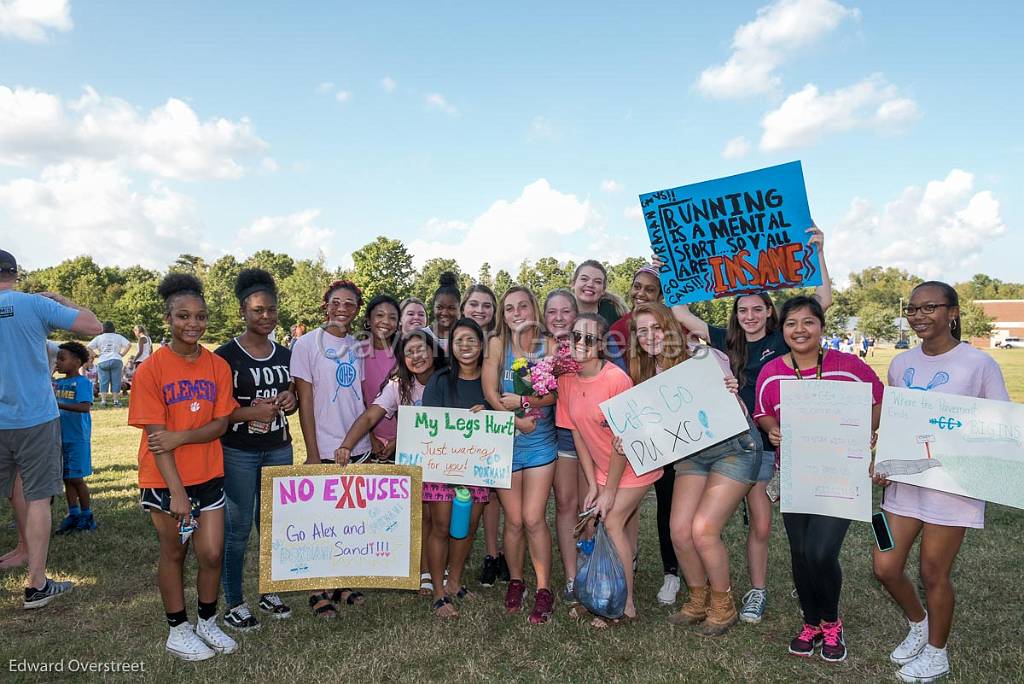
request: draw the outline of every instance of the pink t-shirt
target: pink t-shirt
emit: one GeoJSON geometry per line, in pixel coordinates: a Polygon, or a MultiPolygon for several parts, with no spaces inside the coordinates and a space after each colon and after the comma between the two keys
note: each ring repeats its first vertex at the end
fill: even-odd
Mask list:
{"type": "MultiPolygon", "coordinates": [[[[395,365],[394,351],[390,348],[379,350],[374,348],[372,342],[368,340],[364,344],[364,376],[361,384],[364,401],[368,407],[381,391],[382,386],[395,365]]],[[[390,417],[382,420],[373,428],[373,434],[378,438],[389,442],[395,440],[397,433],[397,421],[395,417],[390,417]]]]}
{"type": "MultiPolygon", "coordinates": [[[[872,384],[872,404],[881,404],[884,391],[884,385],[873,370],[863,361],[855,355],[834,350],[830,350],[825,353],[822,363],[822,380],[865,382],[872,384]]],[[[796,379],[796,372],[783,362],[785,357],[776,357],[762,368],[757,379],[754,419],[769,416],[781,422],[780,387],[782,381],[796,379]]],[[[816,374],[816,366],[800,369],[801,376],[805,379],[815,380],[816,374]]]]}
{"type": "Polygon", "coordinates": [[[411,401],[404,404],[400,403],[400,396],[399,383],[397,379],[391,379],[372,403],[384,409],[386,413],[386,419],[396,419],[398,409],[400,405],[406,405],[421,406],[425,387],[424,385],[414,378],[410,394],[411,401]]]}
{"type": "MultiPolygon", "coordinates": [[[[291,376],[312,383],[317,446],[321,460],[334,460],[334,454],[354,422],[365,410],[362,393],[363,362],[360,351],[361,345],[352,335],[340,338],[322,329],[317,329],[296,339],[291,349],[291,376]]],[[[371,449],[368,437],[363,437],[352,451],[356,456],[368,453],[371,449]]]]}
{"type": "MultiPolygon", "coordinates": [[[[929,357],[918,347],[900,354],[894,358],[889,367],[887,380],[890,386],[1004,401],[1010,401],[1000,367],[991,356],[966,344],[961,344],[944,354],[929,357]]],[[[985,501],[904,483],[893,482],[885,490],[882,507],[886,511],[932,524],[980,529],[984,527],[985,501]]]]}
{"type": "MultiPolygon", "coordinates": [[[[597,483],[602,486],[606,485],[612,454],[612,433],[600,408],[600,403],[631,388],[632,380],[612,362],[606,362],[600,372],[593,377],[585,378],[575,375],[562,375],[558,382],[558,399],[556,407],[556,426],[578,431],[594,464],[597,483]]],[[[638,477],[628,461],[619,482],[619,488],[631,488],[648,486],[656,482],[663,473],[661,468],[638,477]]]]}

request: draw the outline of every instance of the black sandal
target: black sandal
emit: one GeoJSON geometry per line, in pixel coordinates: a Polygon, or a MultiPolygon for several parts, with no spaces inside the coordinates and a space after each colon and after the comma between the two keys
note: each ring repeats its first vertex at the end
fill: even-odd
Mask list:
{"type": "Polygon", "coordinates": [[[316,617],[324,619],[334,619],[338,616],[337,608],[325,591],[319,594],[309,596],[309,605],[316,617]]]}
{"type": "Polygon", "coordinates": [[[363,605],[365,602],[365,598],[363,593],[347,588],[343,588],[339,589],[335,589],[331,596],[331,600],[336,603],[344,600],[346,604],[350,606],[359,605],[363,605]]]}
{"type": "Polygon", "coordinates": [[[444,619],[453,619],[459,616],[457,610],[454,614],[444,615],[439,614],[440,609],[441,611],[446,606],[451,606],[454,611],[454,607],[451,600],[447,595],[434,601],[431,605],[431,609],[435,616],[444,619]]]}
{"type": "Polygon", "coordinates": [[[458,591],[453,595],[460,600],[465,600],[468,598],[471,600],[476,598],[479,596],[474,592],[470,591],[466,585],[462,585],[458,591]]]}

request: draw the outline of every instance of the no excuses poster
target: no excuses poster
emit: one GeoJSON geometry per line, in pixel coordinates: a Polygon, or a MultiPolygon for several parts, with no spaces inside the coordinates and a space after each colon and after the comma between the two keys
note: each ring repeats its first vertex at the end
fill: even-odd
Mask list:
{"type": "Polygon", "coordinates": [[[418,585],[421,536],[421,477],[419,468],[408,466],[376,465],[351,465],[344,468],[334,465],[266,467],[262,469],[259,588],[262,593],[329,587],[416,589],[418,585]]]}
{"type": "Polygon", "coordinates": [[[664,262],[660,275],[666,303],[672,305],[788,288],[816,286],[822,284],[816,251],[806,243],[810,236],[805,232],[812,224],[800,161],[741,174],[641,195],[640,200],[653,252],[664,262]]]}

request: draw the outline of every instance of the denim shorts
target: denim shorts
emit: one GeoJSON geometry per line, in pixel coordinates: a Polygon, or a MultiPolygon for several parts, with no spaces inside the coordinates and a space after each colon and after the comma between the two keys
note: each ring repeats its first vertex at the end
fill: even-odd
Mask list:
{"type": "Polygon", "coordinates": [[[748,418],[748,430],[718,444],[712,446],[675,463],[675,476],[693,475],[706,477],[713,472],[750,486],[757,480],[762,471],[762,462],[766,459],[773,459],[771,455],[764,452],[760,435],[748,418]]]}

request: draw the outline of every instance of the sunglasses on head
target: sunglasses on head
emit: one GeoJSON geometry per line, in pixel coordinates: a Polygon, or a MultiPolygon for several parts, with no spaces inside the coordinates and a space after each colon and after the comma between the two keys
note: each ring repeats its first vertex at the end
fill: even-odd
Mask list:
{"type": "Polygon", "coordinates": [[[574,342],[578,343],[582,341],[587,348],[593,347],[599,341],[599,337],[589,333],[584,334],[584,333],[577,331],[573,331],[572,336],[574,342]]]}

